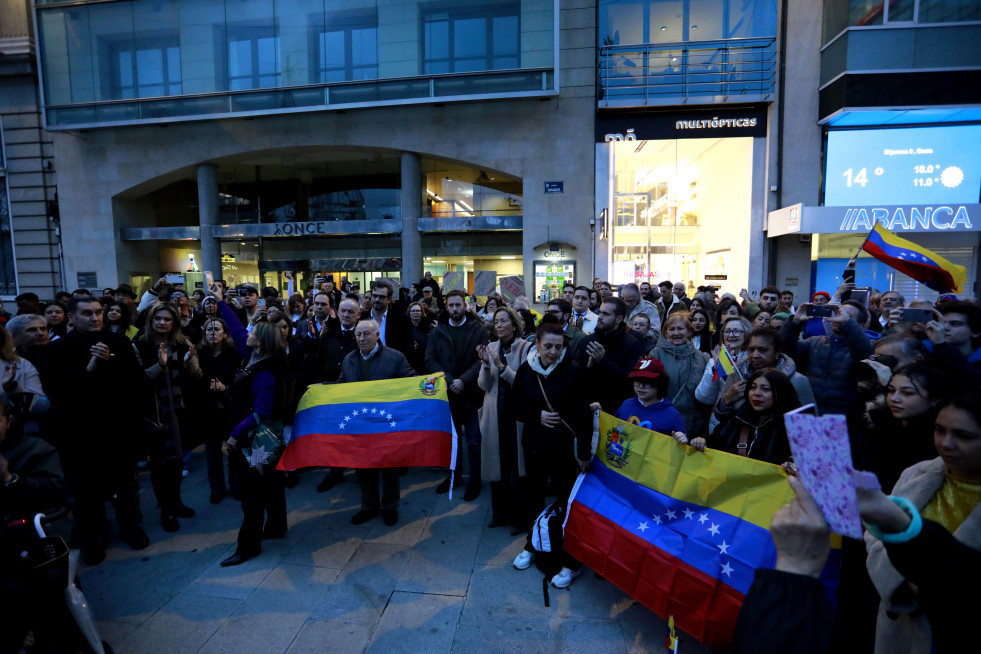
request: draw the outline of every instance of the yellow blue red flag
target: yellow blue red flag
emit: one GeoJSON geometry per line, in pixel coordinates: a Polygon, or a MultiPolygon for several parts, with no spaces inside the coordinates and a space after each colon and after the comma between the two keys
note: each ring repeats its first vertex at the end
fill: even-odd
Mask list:
{"type": "Polygon", "coordinates": [[[456,442],[444,378],[441,374],[387,380],[311,386],[301,398],[293,425],[293,436],[277,466],[278,470],[291,470],[312,466],[330,466],[360,468],[431,466],[451,468],[455,457],[456,442]]]}
{"type": "Polygon", "coordinates": [[[952,263],[939,255],[910,241],[900,238],[877,222],[861,248],[872,256],[912,278],[923,283],[929,288],[941,293],[950,291],[959,292],[966,279],[966,267],[952,263]]]}
{"type": "Polygon", "coordinates": [[[739,376],[738,370],[736,366],[735,360],[728,351],[727,347],[723,344],[719,352],[719,357],[713,372],[713,381],[720,379],[724,379],[729,375],[734,373],[739,376]]]}
{"type": "MultiPolygon", "coordinates": [[[[705,644],[723,650],[731,647],[737,616],[758,568],[773,568],[777,554],[768,530],[773,516],[794,495],[780,466],[709,449],[703,453],[677,443],[674,439],[600,413],[600,439],[590,470],[579,478],[571,496],[563,544],[569,553],[665,619],[674,616],[674,624],[705,644]]],[[[840,567],[840,537],[822,577],[832,599],[840,567]]]]}

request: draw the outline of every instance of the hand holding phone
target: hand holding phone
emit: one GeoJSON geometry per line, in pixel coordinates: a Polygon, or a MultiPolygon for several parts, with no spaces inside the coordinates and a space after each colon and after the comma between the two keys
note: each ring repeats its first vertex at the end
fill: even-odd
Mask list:
{"type": "Polygon", "coordinates": [[[806,316],[811,317],[830,318],[834,314],[831,305],[825,305],[807,304],[805,308],[806,316]]]}

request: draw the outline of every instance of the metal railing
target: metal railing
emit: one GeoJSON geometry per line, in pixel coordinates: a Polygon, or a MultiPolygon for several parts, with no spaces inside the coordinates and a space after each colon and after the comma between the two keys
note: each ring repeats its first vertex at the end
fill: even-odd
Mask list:
{"type": "Polygon", "coordinates": [[[632,45],[609,45],[600,47],[598,69],[600,87],[598,97],[601,105],[650,104],[682,103],[690,99],[715,102],[773,99],[776,74],[775,38],[753,38],[711,41],[632,45]]]}

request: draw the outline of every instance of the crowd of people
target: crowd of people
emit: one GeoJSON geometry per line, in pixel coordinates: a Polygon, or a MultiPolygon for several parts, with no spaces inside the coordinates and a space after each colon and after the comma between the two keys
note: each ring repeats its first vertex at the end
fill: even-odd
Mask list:
{"type": "MultiPolygon", "coordinates": [[[[241,455],[241,444],[259,424],[282,423],[287,433],[301,396],[309,386],[443,373],[459,442],[456,471],[434,489],[440,494],[462,484],[464,501],[474,501],[489,482],[493,526],[526,532],[552,497],[562,503],[592,459],[596,410],[668,435],[698,452],[710,448],[795,469],[782,415],[805,404],[847,417],[854,467],[876,473],[885,494],[868,491],[860,504],[868,529],[866,542],[845,540],[835,629],[861,651],[953,651],[950,618],[962,575],[977,577],[981,537],[981,305],[950,295],[909,302],[895,290],[851,300],[854,283],[798,303],[792,292],[772,287],[732,295],[706,285],[688,298],[686,283],[566,285],[537,312],[525,296],[508,300],[493,292],[482,304],[462,290],[444,292],[428,272],[419,283],[401,289],[387,279],[375,279],[366,292],[328,277],[320,286],[283,298],[278,289],[244,285],[186,291],[162,278],[140,296],[129,287],[63,292],[45,304],[31,292],[17,297],[17,314],[0,313],[0,355],[4,402],[0,404],[0,507],[7,518],[70,502],[76,522],[75,538],[89,567],[102,562],[109,541],[105,502],[113,498],[121,539],[135,550],[148,547],[138,496],[140,466],[147,466],[163,529],[171,532],[196,515],[180,492],[192,449],[203,446],[212,505],[234,496],[244,512],[236,552],[221,565],[236,565],[259,554],[263,539],[287,537],[287,489],[300,482],[297,472],[262,474],[241,455]],[[735,364],[728,376],[717,374],[722,356],[735,364]],[[96,409],[112,407],[109,429],[96,409]]],[[[776,571],[761,572],[746,605],[764,607],[776,626],[763,630],[772,639],[801,616],[789,616],[780,595],[799,577],[816,577],[823,563],[820,547],[803,548],[801,534],[828,535],[800,484],[798,500],[773,528],[780,559],[776,571]]],[[[363,501],[355,525],[381,516],[386,526],[398,523],[399,469],[356,470],[363,501]]],[[[566,555],[551,584],[567,588],[581,571],[581,564],[566,555]]],[[[329,468],[316,489],[326,493],[346,478],[343,467],[329,468]]],[[[530,544],[513,562],[518,570],[530,567],[536,554],[530,544]]],[[[828,644],[832,629],[815,628],[812,652],[828,644]]],[[[811,618],[831,612],[816,595],[811,618]]]]}

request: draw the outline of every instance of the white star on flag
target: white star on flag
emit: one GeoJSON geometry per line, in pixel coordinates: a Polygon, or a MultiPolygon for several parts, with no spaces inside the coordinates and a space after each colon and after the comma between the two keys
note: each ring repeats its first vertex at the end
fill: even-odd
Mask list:
{"type": "Polygon", "coordinates": [[[395,427],[397,422],[393,421],[389,423],[391,427],[395,427]]]}
{"type": "Polygon", "coordinates": [[[719,526],[713,523],[708,529],[708,531],[712,533],[714,537],[714,535],[718,535],[719,533],[719,526]]]}
{"type": "Polygon", "coordinates": [[[697,521],[701,524],[708,520],[707,515],[707,513],[702,513],[697,521]]]}
{"type": "Polygon", "coordinates": [[[727,550],[729,546],[724,539],[723,542],[720,546],[716,546],[721,550],[721,554],[727,554],[727,550]]]}
{"type": "Polygon", "coordinates": [[[687,519],[693,519],[694,512],[689,509],[691,508],[686,508],[684,512],[686,520],[687,519]]]}
{"type": "Polygon", "coordinates": [[[724,563],[722,567],[721,572],[727,575],[727,577],[731,577],[731,573],[735,570],[730,566],[729,565],[727,561],[726,563],[724,563]]]}
{"type": "Polygon", "coordinates": [[[637,529],[641,531],[641,532],[645,532],[649,527],[647,522],[644,522],[640,523],[637,529]]]}
{"type": "Polygon", "coordinates": [[[662,521],[659,514],[655,515],[653,515],[653,520],[654,518],[655,523],[659,525],[662,524],[662,521]]]}
{"type": "Polygon", "coordinates": [[[338,428],[341,429],[343,429],[344,428],[346,423],[343,421],[339,424],[338,428]]]}
{"type": "Polygon", "coordinates": [[[368,412],[368,408],[363,408],[361,412],[363,414],[367,414],[368,412]]]}
{"type": "Polygon", "coordinates": [[[675,519],[676,517],[676,513],[671,510],[667,510],[666,512],[666,516],[670,519],[675,519]]]}
{"type": "Polygon", "coordinates": [[[273,452],[267,452],[264,447],[260,445],[259,447],[253,448],[247,458],[250,467],[257,469],[266,463],[273,452]]]}

